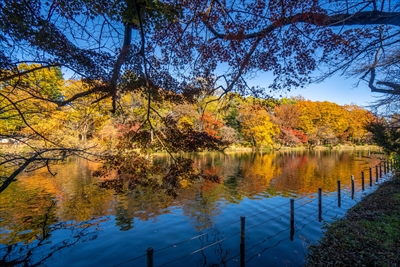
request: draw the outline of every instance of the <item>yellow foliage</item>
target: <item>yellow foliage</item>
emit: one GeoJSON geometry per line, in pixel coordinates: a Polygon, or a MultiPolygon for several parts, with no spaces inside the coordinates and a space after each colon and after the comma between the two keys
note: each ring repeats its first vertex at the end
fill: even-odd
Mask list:
{"type": "Polygon", "coordinates": [[[187,128],[189,125],[192,129],[194,127],[195,119],[194,117],[185,116],[181,116],[183,117],[179,118],[178,123],[178,127],[181,131],[183,128],[187,128]]]}
{"type": "Polygon", "coordinates": [[[259,147],[263,146],[270,147],[274,144],[273,138],[278,135],[280,131],[277,125],[271,122],[270,117],[267,111],[263,109],[258,106],[252,106],[248,107],[242,107],[240,111],[241,120],[242,132],[244,136],[251,140],[254,146],[258,146],[259,147]]]}

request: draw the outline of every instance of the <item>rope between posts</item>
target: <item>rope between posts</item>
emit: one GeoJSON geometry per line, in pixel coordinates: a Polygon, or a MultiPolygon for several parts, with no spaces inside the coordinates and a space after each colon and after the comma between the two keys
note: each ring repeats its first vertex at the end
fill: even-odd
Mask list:
{"type": "Polygon", "coordinates": [[[273,237],[277,236],[283,232],[288,231],[290,228],[290,226],[286,228],[279,231],[273,235],[269,236],[265,238],[260,242],[254,245],[246,250],[244,251],[246,252],[262,244],[266,241],[272,238],[273,237]]]}
{"type": "MultiPolygon", "coordinates": [[[[290,229],[290,226],[280,231],[273,235],[266,238],[261,242],[254,245],[246,250],[245,252],[247,252],[258,246],[262,244],[266,241],[280,234],[281,233],[286,231],[290,229]]],[[[280,240],[277,244],[276,244],[273,246],[267,247],[259,253],[256,254],[250,258],[247,262],[254,258],[254,257],[259,255],[263,253],[267,250],[276,246],[281,242],[287,240],[285,239],[289,239],[291,237],[280,240]]],[[[295,225],[299,225],[299,224],[318,212],[318,210],[308,214],[310,215],[305,217],[301,220],[296,222],[295,225]]],[[[308,225],[308,223],[304,223],[302,227],[296,229],[296,233],[300,232],[301,230],[305,228],[306,225],[308,225]]],[[[334,202],[336,201],[334,200],[324,207],[328,206],[334,202]]]]}
{"type": "MultiPolygon", "coordinates": [[[[174,247],[178,245],[180,245],[189,241],[191,241],[206,235],[210,233],[215,230],[210,230],[206,232],[196,236],[190,238],[173,244],[167,246],[156,250],[153,252],[159,252],[169,248],[174,247]]],[[[236,223],[240,221],[241,220],[237,220],[233,222],[216,229],[219,230],[225,228],[236,223]]]]}
{"type": "Polygon", "coordinates": [[[259,256],[257,255],[260,254],[260,255],[265,252],[265,251],[269,249],[277,246],[282,242],[288,239],[290,239],[290,237],[286,237],[286,238],[280,240],[274,245],[267,247],[259,253],[255,255],[251,257],[251,258],[246,261],[246,263],[253,259],[255,256],[259,256]]]}
{"type": "Polygon", "coordinates": [[[318,198],[314,198],[314,199],[307,202],[296,207],[296,209],[300,208],[313,202],[316,200],[318,200],[318,198]]]}
{"type": "MultiPolygon", "coordinates": [[[[212,232],[214,230],[211,230],[204,233],[176,243],[170,245],[162,248],[160,249],[155,250],[155,252],[163,251],[163,250],[182,244],[186,242],[191,241],[198,238],[208,234],[212,232]]],[[[246,219],[251,218],[258,215],[280,208],[287,205],[287,203],[283,203],[283,204],[260,212],[255,214],[249,215],[251,216],[246,216],[246,219]]],[[[235,224],[241,220],[237,220],[233,222],[218,228],[216,229],[220,230],[227,227],[232,225],[235,224]]],[[[258,224],[259,225],[263,224],[279,217],[289,212],[286,212],[268,220],[262,223],[258,224]]],[[[302,198],[298,198],[301,199],[309,196],[313,194],[309,194],[305,196],[303,196],[302,198]]],[[[316,200],[314,199],[311,201],[306,203],[310,203],[316,200]]],[[[254,225],[253,227],[247,229],[249,229],[255,227],[254,225]]]]}
{"type": "Polygon", "coordinates": [[[200,249],[193,251],[188,254],[186,254],[180,257],[170,261],[159,266],[165,266],[176,261],[186,257],[190,255],[192,255],[204,250],[208,248],[224,241],[230,238],[239,234],[241,233],[239,232],[236,233],[231,235],[227,237],[215,242],[200,249]]]}
{"type": "MultiPolygon", "coordinates": [[[[222,242],[236,235],[240,234],[240,232],[236,233],[218,241],[208,245],[200,249],[190,252],[190,253],[166,263],[160,266],[164,266],[181,259],[190,255],[192,255],[213,246],[222,242]]],[[[168,248],[170,248],[198,238],[204,236],[212,231],[207,231],[207,232],[190,238],[186,240],[176,243],[170,245],[154,251],[159,252],[168,248]]],[[[287,211],[265,221],[247,228],[247,230],[257,227],[289,213],[291,211],[287,211]]],[[[247,251],[255,247],[260,245],[269,239],[278,235],[283,232],[291,228],[289,227],[278,232],[277,233],[266,238],[261,242],[257,244],[246,250],[247,251]]],[[[276,209],[287,205],[287,203],[283,204],[267,210],[247,217],[248,218],[253,217],[262,213],[276,209]]],[[[138,256],[129,260],[128,260],[113,266],[115,267],[143,257],[147,255],[145,254],[138,256]]],[[[298,208],[314,202],[318,198],[316,198],[297,207],[298,208]]],[[[235,221],[217,229],[221,229],[236,223],[240,221],[239,219],[235,221]]],[[[313,213],[303,219],[303,220],[296,222],[296,225],[307,218],[316,213],[317,212],[313,212],[313,213]]],[[[325,207],[337,201],[333,200],[327,205],[323,207],[325,207]]]]}
{"type": "Polygon", "coordinates": [[[271,211],[284,206],[288,204],[286,203],[283,204],[278,206],[277,206],[273,208],[262,211],[258,213],[252,215],[246,216],[246,218],[250,218],[261,214],[266,213],[266,212],[271,211]]]}
{"type": "Polygon", "coordinates": [[[256,227],[266,223],[273,220],[286,214],[290,212],[291,211],[287,211],[287,212],[280,214],[275,217],[272,218],[260,223],[247,228],[244,230],[248,230],[256,227]]]}
{"type": "MultiPolygon", "coordinates": [[[[222,242],[236,235],[240,234],[240,232],[237,232],[237,233],[210,244],[200,249],[191,252],[173,260],[168,262],[161,265],[159,266],[165,266],[193,254],[197,253],[206,249],[222,242]]],[[[286,214],[290,212],[285,212],[275,217],[258,224],[253,226],[246,229],[247,230],[254,228],[258,226],[266,223],[286,214]]],[[[276,233],[276,234],[264,239],[263,242],[260,243],[250,248],[251,249],[263,243],[267,240],[273,237],[278,235],[283,232],[291,228],[289,227],[287,228],[282,230],[276,233]]],[[[285,204],[277,206],[272,209],[268,210],[272,210],[283,206],[288,204],[286,202],[285,204]]],[[[302,205],[300,207],[313,202],[316,199],[312,199],[314,200],[309,201],[302,205]]],[[[197,236],[190,239],[191,240],[202,236],[206,234],[202,234],[202,235],[197,236]]],[[[302,222],[303,221],[307,218],[309,218],[312,214],[311,214],[307,217],[303,218],[302,222]]],[[[160,251],[168,247],[163,248],[156,251],[160,251]]],[[[261,212],[265,214],[265,211],[261,212]]],[[[256,215],[254,215],[249,216],[252,217],[256,215]]],[[[179,242],[181,243],[185,242],[184,240],[183,242],[179,242]]],[[[279,241],[282,242],[283,240],[279,241]]],[[[261,213],[256,214],[257,215],[261,213]]],[[[172,246],[167,246],[170,247],[172,246]]]]}

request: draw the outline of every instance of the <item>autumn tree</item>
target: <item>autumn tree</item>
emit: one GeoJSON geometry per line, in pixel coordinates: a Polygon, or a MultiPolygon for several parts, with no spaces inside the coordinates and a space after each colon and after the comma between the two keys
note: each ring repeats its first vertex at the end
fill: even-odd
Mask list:
{"type": "Polygon", "coordinates": [[[272,117],[272,121],[279,126],[280,131],[279,135],[276,139],[277,143],[281,146],[282,145],[292,145],[290,146],[301,144],[307,142],[307,136],[300,130],[298,130],[299,119],[301,112],[299,108],[296,104],[296,101],[291,101],[292,103],[288,103],[275,106],[274,110],[274,114],[272,117]]]}
{"type": "Polygon", "coordinates": [[[16,76],[1,83],[0,92],[0,103],[1,115],[0,113],[1,130],[0,137],[15,143],[22,144],[26,146],[24,150],[15,152],[8,149],[2,149],[0,152],[0,168],[2,168],[4,174],[0,178],[0,192],[4,190],[22,170],[28,171],[47,166],[52,162],[63,160],[67,156],[74,152],[78,156],[83,147],[76,143],[70,142],[71,140],[67,138],[71,133],[67,127],[68,121],[63,110],[61,110],[53,101],[61,101],[64,82],[59,67],[42,68],[39,64],[19,64],[17,70],[19,72],[25,72],[24,76],[16,76]],[[65,147],[73,148],[72,150],[65,147]]]}
{"type": "Polygon", "coordinates": [[[48,102],[40,101],[46,98],[56,100],[61,98],[61,92],[63,84],[63,80],[61,70],[57,67],[47,69],[43,69],[33,72],[28,71],[38,68],[41,65],[35,64],[29,65],[21,63],[18,67],[18,71],[30,72],[26,76],[13,78],[9,82],[1,83],[0,99],[1,111],[1,120],[3,128],[2,131],[3,137],[13,138],[13,134],[20,131],[30,125],[36,124],[52,112],[56,106],[48,102]]]}
{"type": "Polygon", "coordinates": [[[349,113],[350,122],[348,130],[349,140],[354,143],[364,143],[370,141],[371,133],[368,129],[368,125],[376,121],[377,118],[371,112],[356,105],[345,105],[344,107],[349,113]]]}
{"type": "Polygon", "coordinates": [[[271,122],[270,117],[267,111],[263,108],[257,105],[243,105],[240,110],[240,117],[241,131],[245,138],[250,141],[253,147],[258,148],[267,147],[272,148],[274,145],[274,137],[279,133],[279,129],[276,125],[271,122]]]}
{"type": "Polygon", "coordinates": [[[295,129],[298,127],[298,119],[301,113],[297,105],[293,104],[284,104],[282,105],[277,105],[274,109],[274,114],[276,118],[276,122],[283,127],[295,129]]]}
{"type": "MultiPolygon", "coordinates": [[[[64,125],[71,130],[71,134],[77,139],[84,143],[95,137],[95,136],[110,118],[110,113],[108,112],[107,107],[110,103],[106,101],[102,101],[98,102],[97,99],[96,94],[93,94],[85,98],[80,98],[70,104],[62,108],[62,109],[68,122],[64,125]]],[[[62,91],[63,98],[68,98],[84,90],[87,85],[83,81],[67,80],[62,91]]]]}
{"type": "Polygon", "coordinates": [[[171,111],[173,118],[177,121],[179,129],[184,129],[182,128],[188,127],[195,128],[198,123],[197,120],[198,120],[200,115],[199,114],[194,106],[187,103],[183,104],[181,104],[173,106],[171,111]]]}
{"type": "Polygon", "coordinates": [[[301,115],[299,117],[299,128],[307,134],[309,145],[324,144],[335,144],[339,141],[345,141],[347,137],[347,131],[349,127],[349,116],[347,111],[342,107],[334,103],[325,101],[323,102],[314,102],[307,100],[309,101],[299,101],[297,105],[301,111],[301,115]]]}
{"type": "Polygon", "coordinates": [[[200,118],[204,126],[204,131],[211,136],[213,136],[219,138],[220,136],[219,129],[223,126],[223,122],[215,118],[211,113],[206,111],[203,114],[200,118]]]}

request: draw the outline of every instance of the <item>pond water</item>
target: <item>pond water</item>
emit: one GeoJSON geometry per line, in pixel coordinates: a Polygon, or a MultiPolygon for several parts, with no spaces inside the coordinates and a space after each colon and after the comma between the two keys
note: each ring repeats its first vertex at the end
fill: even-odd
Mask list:
{"type": "MultiPolygon", "coordinates": [[[[302,266],[308,247],[322,236],[321,226],[335,218],[343,216],[345,212],[364,196],[375,189],[375,167],[383,156],[367,150],[359,151],[326,150],[316,151],[277,152],[269,154],[238,153],[234,154],[206,153],[191,155],[197,168],[205,173],[219,175],[223,180],[219,183],[203,181],[187,185],[174,197],[144,188],[139,188],[133,192],[117,193],[99,186],[99,179],[91,175],[100,165],[84,160],[73,160],[55,168],[57,176],[53,177],[45,169],[23,175],[0,195],[0,266],[146,266],[146,248],[154,247],[154,266],[241,266],[240,243],[241,216],[245,216],[245,227],[244,262],[246,266],[302,266]],[[322,188],[322,222],[318,218],[318,188],[322,188]],[[294,199],[294,233],[290,226],[290,199],[294,199]],[[355,176],[355,197],[350,196],[351,175],[355,176]],[[338,207],[337,180],[341,180],[341,199],[338,207]],[[365,171],[365,191],[361,190],[361,171],[365,171]],[[369,185],[369,170],[372,166],[373,186],[369,185]]],[[[162,161],[168,159],[160,157],[155,160],[162,161]]]]}

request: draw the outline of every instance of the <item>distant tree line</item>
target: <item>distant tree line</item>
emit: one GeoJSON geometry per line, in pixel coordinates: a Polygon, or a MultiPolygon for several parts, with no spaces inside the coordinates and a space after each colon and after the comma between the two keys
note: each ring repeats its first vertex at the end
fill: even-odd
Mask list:
{"type": "MultiPolygon", "coordinates": [[[[243,147],[279,149],[283,146],[307,146],[311,148],[317,145],[360,144],[371,143],[371,135],[367,126],[378,120],[371,112],[356,105],[340,105],[329,102],[315,102],[299,97],[276,99],[261,99],[250,96],[245,97],[232,93],[221,96],[219,91],[207,89],[188,100],[177,94],[166,96],[160,92],[158,96],[164,100],[150,103],[150,109],[155,112],[146,123],[148,108],[147,99],[143,92],[128,92],[120,96],[118,103],[119,112],[112,114],[105,107],[110,103],[97,101],[95,97],[80,98],[70,104],[59,107],[57,103],[66,99],[81,91],[83,86],[88,91],[91,85],[81,80],[64,80],[59,67],[52,67],[39,70],[11,80],[7,83],[2,83],[0,102],[1,116],[0,135],[6,139],[22,142],[54,142],[60,145],[68,146],[74,144],[83,148],[89,144],[101,144],[104,149],[141,149],[145,152],[167,150],[174,152],[224,149],[231,146],[243,147]],[[168,97],[183,98],[179,101],[169,101],[168,97]],[[174,142],[174,147],[167,145],[174,142]]],[[[19,71],[41,68],[36,64],[20,64],[19,71]]],[[[207,88],[206,80],[198,77],[194,83],[207,88]]]]}

